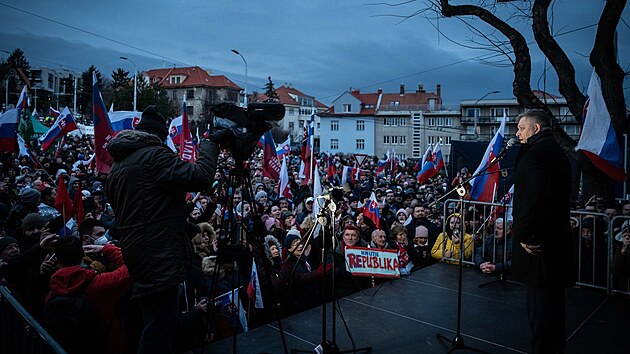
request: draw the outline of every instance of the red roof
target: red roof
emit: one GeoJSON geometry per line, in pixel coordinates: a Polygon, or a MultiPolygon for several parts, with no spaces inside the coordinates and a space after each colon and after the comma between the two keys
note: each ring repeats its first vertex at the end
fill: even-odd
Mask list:
{"type": "MultiPolygon", "coordinates": [[[[429,99],[436,99],[438,104],[442,102],[440,97],[436,93],[428,92],[407,92],[403,94],[397,93],[381,93],[380,90],[376,93],[362,93],[358,90],[354,90],[349,93],[361,102],[361,108],[360,115],[371,115],[375,114],[377,108],[389,105],[392,102],[397,102],[397,104],[402,106],[407,105],[429,105],[429,99]],[[379,96],[381,96],[380,102],[379,104],[379,96]],[[380,104],[379,107],[375,105],[380,104]],[[371,108],[365,108],[369,106],[371,108]]],[[[333,105],[326,113],[331,114],[335,114],[333,105]]],[[[351,114],[343,113],[338,115],[353,115],[351,114]]]]}
{"type": "Polygon", "coordinates": [[[208,72],[197,66],[189,67],[177,68],[177,67],[161,69],[153,69],[145,72],[145,75],[149,77],[152,82],[157,81],[165,88],[207,87],[225,87],[237,90],[243,89],[240,87],[224,75],[210,75],[208,72]],[[171,83],[169,78],[174,75],[179,76],[184,76],[184,79],[179,83],[171,83]]]}
{"type": "MultiPolygon", "coordinates": [[[[312,98],[317,108],[322,108],[327,109],[328,107],[322,103],[316,100],[313,96],[307,95],[300,91],[292,87],[288,87],[283,85],[276,89],[276,92],[279,98],[279,102],[285,105],[289,105],[300,106],[299,101],[295,100],[290,94],[297,96],[307,97],[312,98]]],[[[258,93],[255,98],[254,96],[252,102],[263,102],[269,98],[263,93],[258,93]]]]}
{"type": "Polygon", "coordinates": [[[534,95],[540,99],[554,99],[552,100],[560,99],[561,97],[539,90],[533,90],[534,95]]]}

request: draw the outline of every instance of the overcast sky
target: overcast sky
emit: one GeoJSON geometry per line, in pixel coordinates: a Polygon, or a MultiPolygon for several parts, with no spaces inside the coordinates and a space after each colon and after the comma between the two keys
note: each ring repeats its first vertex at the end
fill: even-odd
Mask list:
{"type": "MultiPolygon", "coordinates": [[[[493,98],[512,98],[513,68],[484,65],[474,58],[492,56],[492,52],[462,47],[451,41],[469,45],[472,35],[462,21],[453,18],[436,20],[434,13],[426,12],[432,19],[418,16],[404,20],[393,15],[409,15],[427,6],[424,0],[393,7],[371,0],[252,1],[216,0],[126,0],[88,1],[80,0],[0,0],[0,50],[13,51],[16,47],[23,50],[32,67],[67,67],[80,73],[93,64],[106,76],[119,67],[132,72],[134,65],[118,58],[125,55],[135,61],[139,71],[165,67],[197,65],[216,74],[227,75],[241,86],[245,86],[245,64],[231,49],[241,51],[248,63],[248,91],[261,90],[269,75],[277,86],[288,83],[327,104],[351,87],[374,93],[379,87],[388,92],[398,92],[401,83],[414,90],[420,82],[431,92],[439,82],[442,86],[442,96],[445,104],[458,104],[461,99],[477,99],[491,91],[500,90],[493,98]]],[[[605,2],[594,0],[555,0],[554,32],[565,33],[557,38],[576,66],[578,85],[585,89],[592,70],[588,61],[595,34],[597,22],[605,2]]],[[[532,88],[558,94],[555,74],[532,43],[532,88]]],[[[630,62],[630,18],[627,6],[619,29],[619,56],[626,71],[630,62]]],[[[512,23],[523,32],[528,40],[532,39],[529,22],[520,20],[512,23]]],[[[496,6],[503,15],[513,12],[514,4],[496,6]]],[[[630,84],[627,80],[624,86],[627,98],[630,92],[630,84]]],[[[8,54],[0,53],[4,60],[8,54]]]]}

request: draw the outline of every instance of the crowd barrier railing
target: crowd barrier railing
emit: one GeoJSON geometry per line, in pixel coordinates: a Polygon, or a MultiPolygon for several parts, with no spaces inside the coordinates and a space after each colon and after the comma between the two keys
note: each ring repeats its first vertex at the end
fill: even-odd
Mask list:
{"type": "MultiPolygon", "coordinates": [[[[621,226],[626,221],[630,223],[630,216],[616,216],[612,218],[605,214],[592,211],[571,211],[571,247],[573,248],[577,279],[576,285],[605,291],[609,294],[616,293],[630,295],[630,277],[627,269],[619,274],[613,274],[613,262],[616,257],[620,257],[619,253],[622,244],[620,240],[621,226]]],[[[463,202],[463,213],[461,221],[465,226],[465,234],[472,235],[472,251],[468,257],[463,257],[463,263],[470,266],[475,266],[475,253],[479,254],[486,259],[485,249],[482,244],[489,237],[494,237],[494,219],[510,214],[511,206],[503,203],[490,203],[466,200],[450,199],[443,204],[443,211],[442,234],[446,233],[448,213],[448,205],[455,203],[454,213],[461,214],[462,207],[459,202],[463,202]]],[[[449,263],[457,263],[459,259],[459,253],[450,257],[442,257],[443,261],[449,263]]],[[[496,259],[496,249],[492,248],[495,253],[492,257],[494,264],[503,263],[504,259],[496,259]]],[[[508,254],[505,260],[509,261],[512,257],[509,248],[505,245],[508,254]]],[[[508,216],[505,226],[510,229],[511,220],[508,216]]],[[[446,250],[446,243],[442,243],[442,255],[446,250]]],[[[508,235],[507,240],[512,241],[508,235]]]]}
{"type": "Polygon", "coordinates": [[[9,290],[4,286],[0,286],[0,352],[8,354],[40,353],[47,354],[66,354],[66,352],[38,322],[28,312],[13,296],[9,290]]]}

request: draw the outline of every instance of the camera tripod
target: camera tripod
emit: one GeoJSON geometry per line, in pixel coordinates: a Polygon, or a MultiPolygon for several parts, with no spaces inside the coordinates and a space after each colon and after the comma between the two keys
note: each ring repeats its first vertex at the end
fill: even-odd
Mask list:
{"type": "MultiPolygon", "coordinates": [[[[219,279],[219,263],[232,261],[236,267],[237,259],[242,259],[245,252],[245,243],[255,246],[254,252],[264,250],[264,241],[265,229],[259,212],[253,206],[249,214],[253,223],[251,228],[236,216],[233,196],[238,187],[241,191],[244,201],[247,196],[252,206],[253,191],[249,169],[245,168],[243,162],[237,162],[236,167],[230,170],[227,187],[228,192],[226,208],[222,213],[221,231],[217,261],[215,265],[215,270],[212,291],[214,291],[219,279]],[[241,236],[246,236],[244,240],[241,236]]],[[[272,313],[278,327],[283,347],[284,353],[288,353],[282,322],[279,315],[280,304],[274,291],[269,288],[268,297],[272,306],[272,313]]],[[[267,283],[271,287],[272,281],[269,260],[265,257],[261,257],[267,283]]],[[[232,344],[233,353],[237,353],[237,319],[233,318],[231,322],[233,331],[232,344]]],[[[232,284],[232,289],[234,289],[234,278],[232,284]]],[[[232,295],[234,300],[234,290],[232,295]]]]}

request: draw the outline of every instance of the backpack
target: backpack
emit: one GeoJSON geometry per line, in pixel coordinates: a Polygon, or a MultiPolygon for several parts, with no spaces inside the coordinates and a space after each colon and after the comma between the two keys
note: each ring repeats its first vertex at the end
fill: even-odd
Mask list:
{"type": "Polygon", "coordinates": [[[87,282],[78,292],[62,296],[56,294],[45,304],[42,315],[42,325],[69,354],[76,353],[104,353],[106,337],[104,328],[98,317],[97,313],[86,297],[84,290],[90,282],[87,282]]]}

